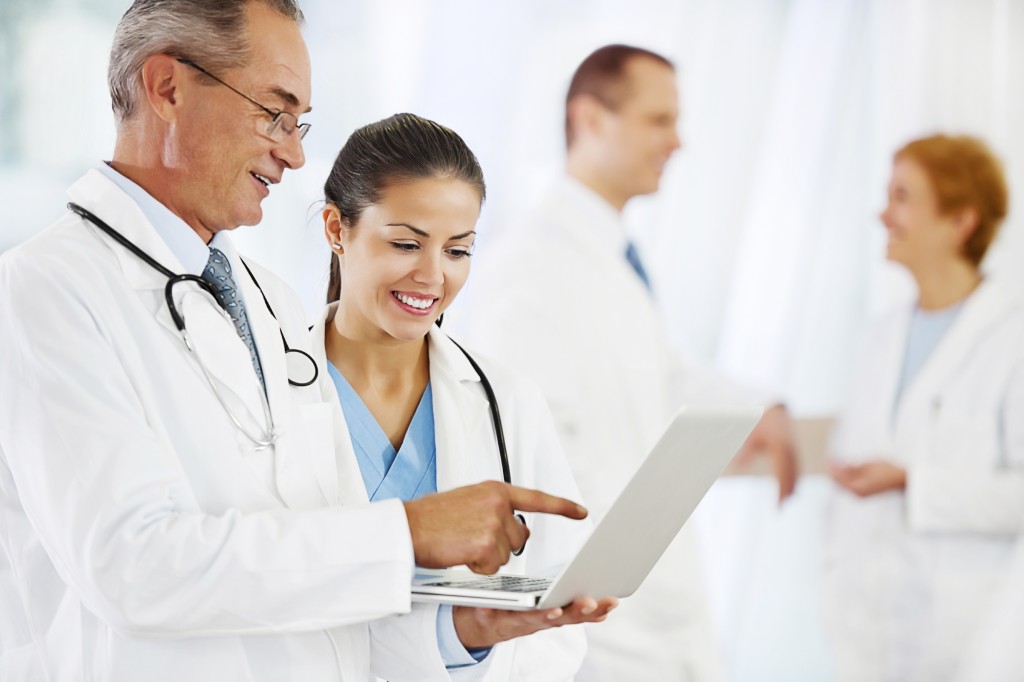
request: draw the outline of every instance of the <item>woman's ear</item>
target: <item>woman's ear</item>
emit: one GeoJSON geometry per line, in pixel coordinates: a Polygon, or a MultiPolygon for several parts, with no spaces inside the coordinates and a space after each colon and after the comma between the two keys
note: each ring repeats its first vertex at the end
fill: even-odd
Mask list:
{"type": "Polygon", "coordinates": [[[977,209],[973,206],[962,209],[957,215],[954,222],[957,235],[961,247],[965,246],[978,227],[980,222],[980,217],[977,209]]]}
{"type": "Polygon", "coordinates": [[[338,254],[343,253],[343,248],[341,236],[344,224],[341,218],[340,212],[337,207],[331,204],[327,204],[322,213],[324,225],[325,236],[332,252],[338,254]]]}

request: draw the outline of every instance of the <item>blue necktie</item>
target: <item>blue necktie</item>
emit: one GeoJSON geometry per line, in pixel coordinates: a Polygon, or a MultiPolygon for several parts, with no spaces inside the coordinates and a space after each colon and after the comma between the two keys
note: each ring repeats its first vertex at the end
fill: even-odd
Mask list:
{"type": "Polygon", "coordinates": [[[650,281],[641,261],[638,250],[633,242],[628,242],[625,254],[625,257],[645,286],[649,291],[651,288],[650,281]]]}
{"type": "Polygon", "coordinates": [[[211,284],[220,303],[228,313],[235,325],[237,333],[249,350],[252,362],[258,378],[265,391],[265,384],[261,365],[244,305],[238,297],[237,286],[233,277],[230,263],[225,254],[215,247],[210,247],[210,255],[207,265],[202,274],[202,278],[211,284]]]}

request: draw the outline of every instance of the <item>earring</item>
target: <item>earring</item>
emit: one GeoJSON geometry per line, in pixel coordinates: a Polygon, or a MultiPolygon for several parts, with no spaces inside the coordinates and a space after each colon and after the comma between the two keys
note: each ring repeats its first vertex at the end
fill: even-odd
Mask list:
{"type": "Polygon", "coordinates": [[[343,246],[339,243],[333,243],[332,245],[332,249],[336,250],[340,250],[342,247],[343,246]]]}

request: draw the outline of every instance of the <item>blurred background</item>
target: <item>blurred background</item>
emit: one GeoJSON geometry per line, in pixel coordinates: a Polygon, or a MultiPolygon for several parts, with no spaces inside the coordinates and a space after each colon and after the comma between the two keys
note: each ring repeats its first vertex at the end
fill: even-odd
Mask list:
{"type": "MultiPolygon", "coordinates": [[[[305,142],[307,165],[272,190],[261,225],[238,231],[243,250],[283,276],[299,291],[310,316],[318,314],[326,279],[328,253],[318,219],[322,184],[337,151],[354,128],[400,111],[413,111],[456,129],[480,157],[489,187],[475,268],[502,256],[486,249],[496,233],[516,229],[517,219],[564,160],[564,94],[574,67],[603,43],[626,42],[658,51],[676,62],[681,80],[683,149],[670,164],[659,193],[630,204],[626,221],[643,254],[671,335],[681,352],[784,399],[797,417],[828,417],[841,405],[852,351],[866,316],[911,295],[910,281],[883,262],[884,232],[879,222],[893,151],[911,138],[938,131],[981,135],[1004,161],[1011,189],[1011,214],[987,263],[989,274],[1024,292],[1024,223],[1014,204],[1024,196],[1024,1],[1009,0],[448,0],[303,0],[313,71],[313,127],[305,142]]],[[[129,3],[124,0],[1,0],[0,10],[0,251],[28,238],[62,215],[67,185],[112,153],[114,133],[104,72],[114,26],[129,3]]],[[[723,659],[731,680],[828,680],[832,663],[820,622],[820,546],[830,486],[814,473],[801,479],[795,498],[778,509],[771,479],[738,476],[718,483],[699,510],[698,522],[723,659]]]]}

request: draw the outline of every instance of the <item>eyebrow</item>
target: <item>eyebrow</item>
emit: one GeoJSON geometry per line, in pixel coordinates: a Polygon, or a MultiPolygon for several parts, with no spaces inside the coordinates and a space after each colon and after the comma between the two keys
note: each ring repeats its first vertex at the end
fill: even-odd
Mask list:
{"type": "MultiPolygon", "coordinates": [[[[411,231],[415,234],[422,237],[429,238],[430,234],[423,230],[406,223],[389,223],[385,226],[404,227],[411,231]]],[[[452,241],[462,239],[477,234],[473,229],[464,233],[450,237],[447,241],[452,241]]]]}
{"type": "MultiPolygon", "coordinates": [[[[270,89],[271,94],[277,97],[292,107],[296,107],[300,106],[300,101],[294,94],[278,86],[275,86],[270,89]]],[[[313,110],[311,106],[306,108],[304,112],[300,113],[308,113],[313,110]]]]}

